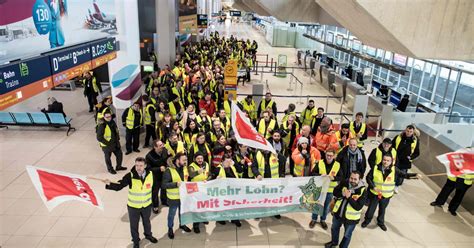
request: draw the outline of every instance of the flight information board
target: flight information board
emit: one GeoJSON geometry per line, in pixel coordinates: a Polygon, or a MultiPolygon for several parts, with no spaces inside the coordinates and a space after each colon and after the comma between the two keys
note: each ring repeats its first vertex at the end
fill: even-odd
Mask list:
{"type": "Polygon", "coordinates": [[[116,42],[115,38],[109,38],[107,39],[106,39],[95,42],[90,43],[91,53],[91,59],[92,57],[91,65],[92,69],[96,68],[116,58],[117,54],[116,53],[116,42]]]}

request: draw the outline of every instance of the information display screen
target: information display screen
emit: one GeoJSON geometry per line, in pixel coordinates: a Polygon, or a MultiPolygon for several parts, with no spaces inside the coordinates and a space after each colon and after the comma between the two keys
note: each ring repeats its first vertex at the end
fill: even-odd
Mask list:
{"type": "Polygon", "coordinates": [[[359,40],[353,39],[352,42],[352,50],[359,52],[360,52],[361,46],[361,42],[359,40]]]}
{"type": "Polygon", "coordinates": [[[341,46],[343,46],[343,41],[344,37],[341,35],[337,35],[336,38],[336,45],[341,46]]]}
{"type": "Polygon", "coordinates": [[[377,57],[376,56],[377,49],[373,47],[369,46],[367,46],[366,49],[366,54],[373,57],[377,57]]]}
{"type": "Polygon", "coordinates": [[[407,63],[407,57],[396,53],[394,53],[393,58],[393,64],[401,67],[406,67],[407,63]]]}
{"type": "Polygon", "coordinates": [[[327,32],[326,38],[326,42],[327,42],[331,44],[334,42],[334,34],[331,32],[327,32]]]}

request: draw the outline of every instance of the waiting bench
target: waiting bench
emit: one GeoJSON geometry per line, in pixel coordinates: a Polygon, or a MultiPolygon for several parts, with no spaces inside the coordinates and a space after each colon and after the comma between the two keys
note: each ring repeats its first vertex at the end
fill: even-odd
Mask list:
{"type": "Polygon", "coordinates": [[[52,113],[34,112],[30,113],[18,112],[0,112],[0,127],[17,126],[38,126],[61,127],[68,127],[67,136],[71,130],[75,130],[75,128],[71,126],[71,121],[72,119],[68,117],[64,117],[62,113],[52,113]]]}

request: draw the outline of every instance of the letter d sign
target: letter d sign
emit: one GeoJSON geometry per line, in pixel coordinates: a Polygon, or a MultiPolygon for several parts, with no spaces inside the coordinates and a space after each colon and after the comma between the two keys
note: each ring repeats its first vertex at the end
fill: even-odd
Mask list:
{"type": "Polygon", "coordinates": [[[53,58],[53,63],[54,71],[58,71],[59,67],[58,69],[58,62],[57,58],[53,58]]]}
{"type": "Polygon", "coordinates": [[[77,59],[76,52],[73,52],[73,63],[76,64],[77,63],[77,59]]]}

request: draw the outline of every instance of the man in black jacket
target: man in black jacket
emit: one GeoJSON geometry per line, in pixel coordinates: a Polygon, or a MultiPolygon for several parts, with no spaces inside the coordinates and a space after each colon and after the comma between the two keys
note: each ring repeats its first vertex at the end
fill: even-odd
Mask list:
{"type": "Polygon", "coordinates": [[[102,180],[106,185],[106,189],[110,190],[119,191],[126,187],[129,188],[127,208],[130,222],[130,229],[134,248],[139,248],[139,224],[140,216],[142,219],[145,237],[152,243],[156,243],[159,241],[154,237],[152,236],[150,219],[151,213],[151,192],[156,185],[154,184],[152,172],[146,169],[145,160],[142,156],[135,159],[135,166],[117,183],[112,183],[109,179],[102,180]]]}
{"type": "Polygon", "coordinates": [[[104,152],[105,160],[108,172],[112,174],[116,174],[116,171],[112,168],[111,156],[112,152],[116,157],[117,166],[116,164],[116,170],[126,170],[126,168],[122,166],[122,160],[123,156],[120,145],[120,138],[118,128],[116,124],[112,119],[112,114],[108,111],[104,113],[104,122],[100,123],[97,127],[97,140],[98,140],[103,152],[104,152]]]}
{"type": "MultiPolygon", "coordinates": [[[[404,131],[392,140],[392,147],[396,148],[397,156],[398,168],[406,173],[412,166],[412,161],[417,158],[420,154],[419,146],[419,142],[418,138],[414,135],[415,131],[415,127],[412,125],[408,125],[404,131]]],[[[399,178],[396,183],[395,193],[398,193],[398,186],[401,186],[403,183],[403,178],[399,178]]]]}
{"type": "Polygon", "coordinates": [[[147,169],[153,172],[154,182],[156,186],[152,192],[153,212],[158,215],[159,211],[159,198],[160,198],[162,205],[166,205],[166,195],[163,189],[161,191],[159,196],[158,196],[161,186],[163,174],[167,166],[168,153],[164,146],[163,142],[160,140],[153,140],[153,148],[148,153],[145,158],[146,159],[147,169]]]}
{"type": "Polygon", "coordinates": [[[56,98],[52,97],[48,97],[48,106],[47,110],[43,108],[42,110],[41,108],[41,112],[48,113],[59,113],[63,114],[64,117],[66,117],[66,115],[63,110],[63,105],[62,103],[57,101],[56,98]]]}
{"type": "Polygon", "coordinates": [[[132,148],[134,152],[140,152],[139,148],[138,150],[139,144],[140,129],[143,121],[142,115],[142,111],[140,107],[140,103],[136,102],[132,106],[124,110],[122,117],[122,124],[126,129],[126,151],[125,155],[132,153],[132,148]]]}
{"type": "Polygon", "coordinates": [[[345,180],[335,187],[333,194],[335,198],[335,202],[333,210],[333,221],[331,229],[331,241],[325,244],[325,247],[327,248],[339,245],[339,247],[344,248],[349,247],[350,240],[353,232],[360,219],[362,210],[367,198],[367,190],[362,181],[361,182],[362,174],[358,171],[353,171],[350,175],[349,180],[345,180]],[[344,225],[344,237],[339,244],[339,232],[342,225],[344,225]]]}
{"type": "Polygon", "coordinates": [[[408,179],[415,177],[421,179],[421,175],[414,173],[407,173],[399,169],[393,165],[393,159],[390,154],[384,155],[381,163],[371,169],[366,178],[370,191],[368,195],[369,202],[369,206],[365,214],[365,220],[361,225],[363,229],[368,226],[372,219],[378,204],[379,210],[377,220],[377,224],[383,231],[387,231],[387,228],[384,223],[384,218],[386,209],[394,193],[395,185],[396,180],[401,177],[408,179]]]}
{"type": "Polygon", "coordinates": [[[280,167],[279,169],[280,173],[280,177],[285,177],[286,167],[286,161],[287,159],[285,155],[287,151],[286,152],[287,148],[286,145],[282,139],[281,138],[281,134],[279,130],[275,130],[272,135],[273,136],[269,139],[268,140],[269,142],[273,147],[277,153],[280,167]]]}
{"type": "Polygon", "coordinates": [[[359,171],[362,175],[361,179],[362,179],[366,169],[366,160],[365,153],[358,146],[357,139],[353,138],[349,140],[349,145],[343,148],[338,154],[336,159],[340,164],[344,180],[348,180],[352,171],[359,171]]]}
{"type": "Polygon", "coordinates": [[[396,165],[396,153],[397,155],[395,148],[392,147],[392,142],[390,138],[385,138],[382,143],[378,147],[373,149],[370,154],[368,159],[368,163],[371,169],[377,165],[381,162],[382,162],[382,157],[386,154],[390,154],[394,160],[394,164],[396,165]]]}

